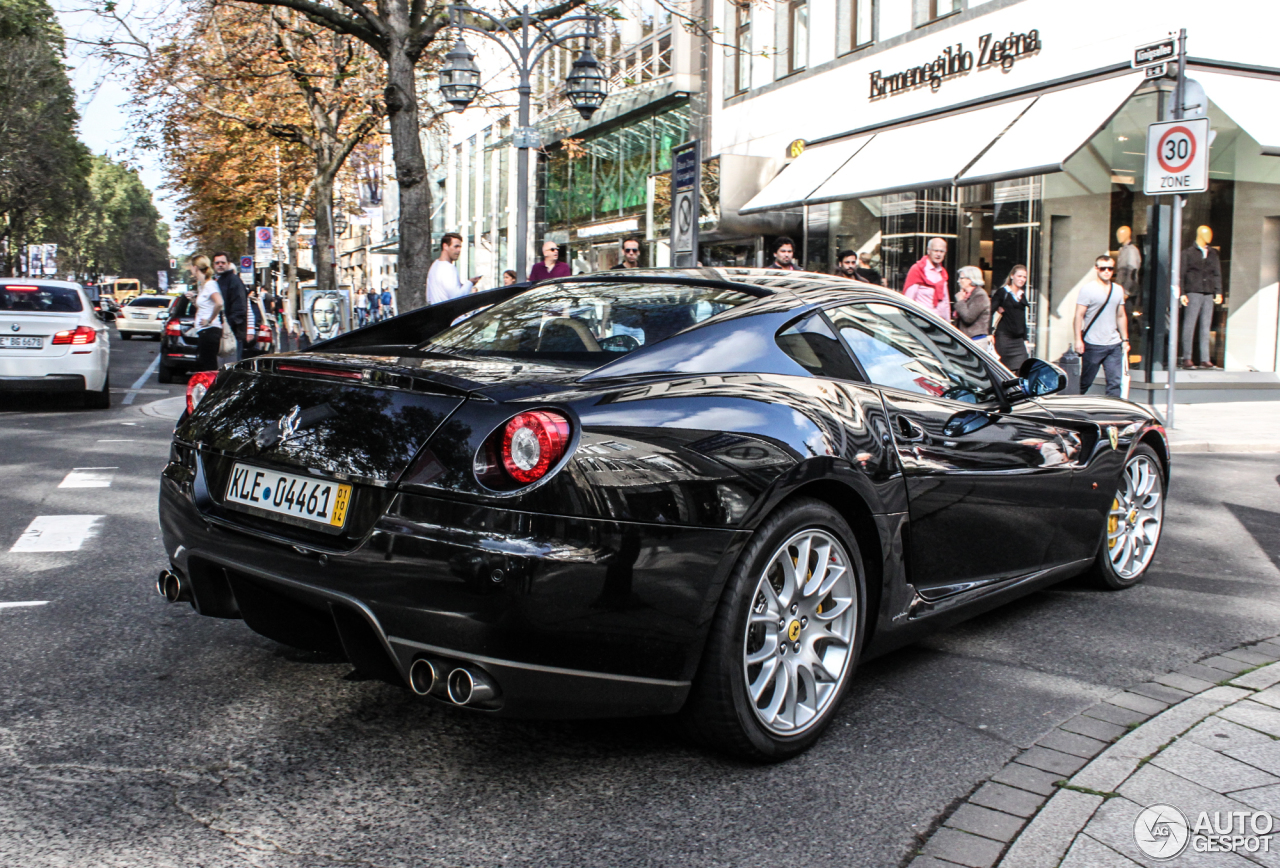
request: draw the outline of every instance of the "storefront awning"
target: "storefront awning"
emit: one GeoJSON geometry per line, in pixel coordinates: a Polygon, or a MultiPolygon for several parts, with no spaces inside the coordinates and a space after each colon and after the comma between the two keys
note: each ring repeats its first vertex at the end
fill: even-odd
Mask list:
{"type": "Polygon", "coordinates": [[[863,136],[807,149],[738,211],[739,215],[792,207],[803,204],[806,198],[871,140],[872,136],[863,136]]]}
{"type": "Polygon", "coordinates": [[[1143,75],[1137,74],[1098,81],[1042,95],[955,182],[963,186],[1062,171],[1065,162],[1090,140],[1126,102],[1143,80],[1143,75]]]}
{"type": "Polygon", "coordinates": [[[877,134],[808,198],[810,204],[863,197],[928,187],[947,186],[1001,133],[1034,101],[1030,98],[900,127],[877,134]]]}
{"type": "Polygon", "coordinates": [[[1280,81],[1195,70],[1188,74],[1203,86],[1208,98],[1260,144],[1263,155],[1280,156],[1280,114],[1276,111],[1280,102],[1280,81]]]}

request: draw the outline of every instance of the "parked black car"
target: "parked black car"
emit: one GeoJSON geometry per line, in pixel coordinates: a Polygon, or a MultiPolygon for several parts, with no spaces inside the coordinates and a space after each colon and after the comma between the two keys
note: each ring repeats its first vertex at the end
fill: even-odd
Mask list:
{"type": "Polygon", "coordinates": [[[198,354],[198,341],[194,336],[188,337],[183,333],[194,324],[195,312],[195,302],[184,294],[175,297],[169,308],[167,318],[160,336],[161,343],[160,352],[161,359],[157,373],[158,381],[163,384],[175,383],[184,375],[196,369],[198,354]]]}
{"type": "Polygon", "coordinates": [[[157,584],[170,600],[189,599],[202,615],[237,618],[281,643],[343,654],[359,669],[468,708],[509,715],[574,717],[677,713],[709,743],[749,758],[783,759],[812,745],[832,717],[859,661],[1084,570],[1111,589],[1139,582],[1159,543],[1170,457],[1164,431],[1147,409],[1115,399],[1059,395],[1063,374],[1049,363],[1031,359],[1017,377],[951,327],[891,291],[817,275],[738,269],[606,273],[466,296],[317,344],[310,352],[261,357],[193,378],[193,409],[179,421],[161,487],[160,519],[172,566],[157,584]]]}

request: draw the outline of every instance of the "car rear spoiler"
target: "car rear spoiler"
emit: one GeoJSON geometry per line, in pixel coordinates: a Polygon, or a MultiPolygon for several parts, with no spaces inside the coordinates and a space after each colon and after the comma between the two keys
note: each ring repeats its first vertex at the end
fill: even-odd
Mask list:
{"type": "Polygon", "coordinates": [[[466,295],[438,304],[425,306],[312,345],[309,350],[340,353],[374,348],[415,347],[449,327],[453,321],[466,314],[508,299],[530,288],[530,284],[524,283],[466,295]]]}

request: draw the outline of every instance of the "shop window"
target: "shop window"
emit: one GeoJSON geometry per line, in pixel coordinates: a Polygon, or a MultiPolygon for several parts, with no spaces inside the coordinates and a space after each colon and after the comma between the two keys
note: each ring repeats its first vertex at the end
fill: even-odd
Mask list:
{"type": "Polygon", "coordinates": [[[838,49],[840,53],[845,53],[865,47],[874,42],[874,18],[875,0],[841,0],[837,8],[838,49]]]}
{"type": "Polygon", "coordinates": [[[672,49],[671,44],[671,36],[667,35],[660,38],[657,44],[658,48],[657,61],[657,76],[665,76],[671,72],[672,49]]]}

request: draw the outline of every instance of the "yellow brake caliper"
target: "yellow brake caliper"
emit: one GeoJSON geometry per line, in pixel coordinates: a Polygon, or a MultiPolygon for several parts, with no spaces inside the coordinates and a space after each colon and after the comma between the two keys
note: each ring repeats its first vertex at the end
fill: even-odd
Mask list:
{"type": "Polygon", "coordinates": [[[1115,513],[1119,510],[1119,503],[1118,498],[1114,498],[1111,510],[1111,514],[1108,519],[1108,545],[1112,550],[1119,542],[1119,537],[1117,536],[1118,518],[1115,513]]]}

